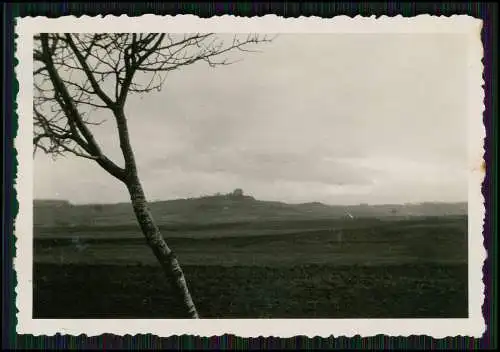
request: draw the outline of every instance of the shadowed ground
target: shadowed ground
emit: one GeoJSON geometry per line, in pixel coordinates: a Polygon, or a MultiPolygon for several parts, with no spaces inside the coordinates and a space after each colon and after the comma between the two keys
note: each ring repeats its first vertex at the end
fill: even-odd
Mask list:
{"type": "MultiPolygon", "coordinates": [[[[169,244],[177,253],[201,315],[206,318],[305,318],[309,317],[334,318],[467,317],[467,219],[443,218],[373,223],[351,222],[349,226],[339,222],[310,222],[302,226],[282,224],[239,225],[204,228],[163,231],[169,244]]],[[[36,236],[34,251],[34,317],[39,318],[83,318],[87,317],[154,318],[181,317],[168,285],[150,250],[139,235],[127,235],[124,228],[94,231],[68,230],[65,238],[61,231],[55,236],[36,236]]]]}

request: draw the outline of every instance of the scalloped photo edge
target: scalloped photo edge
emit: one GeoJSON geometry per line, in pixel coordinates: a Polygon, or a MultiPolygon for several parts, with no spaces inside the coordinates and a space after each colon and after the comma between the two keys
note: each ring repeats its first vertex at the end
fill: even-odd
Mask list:
{"type": "Polygon", "coordinates": [[[57,334],[97,336],[107,332],[118,335],[152,334],[162,337],[181,335],[210,336],[228,334],[244,337],[272,336],[276,337],[309,336],[359,336],[366,337],[382,334],[392,336],[426,335],[438,338],[461,335],[475,337],[481,337],[486,327],[482,312],[484,298],[483,265],[486,258],[486,252],[483,243],[484,199],[480,189],[484,178],[483,160],[485,131],[482,118],[484,109],[483,72],[483,50],[481,38],[482,21],[469,16],[439,16],[422,15],[414,17],[361,17],[338,16],[331,19],[315,17],[284,18],[273,15],[258,17],[245,17],[223,16],[204,19],[191,15],[166,16],[146,15],[135,17],[106,15],[97,17],[82,16],[78,18],[71,16],[57,18],[29,17],[16,19],[16,57],[18,61],[15,72],[19,85],[19,92],[17,96],[17,111],[19,127],[15,143],[18,160],[18,174],[15,183],[19,206],[19,212],[15,222],[16,250],[17,255],[14,259],[14,267],[17,275],[16,300],[18,325],[16,333],[51,336],[57,334]],[[469,69],[468,74],[468,137],[469,157],[468,228],[469,318],[465,319],[198,319],[33,319],[33,292],[32,288],[33,262],[33,119],[32,115],[33,85],[33,35],[42,32],[90,33],[101,32],[158,32],[181,33],[205,32],[228,33],[334,33],[340,35],[348,33],[410,33],[461,33],[468,38],[469,69]]]}

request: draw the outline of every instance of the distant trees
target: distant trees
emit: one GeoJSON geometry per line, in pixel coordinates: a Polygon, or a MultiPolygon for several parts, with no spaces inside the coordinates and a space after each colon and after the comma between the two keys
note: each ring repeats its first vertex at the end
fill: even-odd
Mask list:
{"type": "MultiPolygon", "coordinates": [[[[163,33],[42,33],[34,37],[33,58],[34,62],[33,137],[34,152],[41,150],[55,157],[65,154],[70,154],[87,159],[96,163],[125,186],[128,191],[136,218],[149,245],[176,291],[189,317],[198,318],[198,313],[189,291],[183,272],[173,251],[168,247],[153,218],[141,183],[129,132],[126,102],[130,94],[142,94],[161,89],[168,73],[199,62],[203,62],[213,67],[232,63],[220,55],[233,51],[249,51],[248,45],[271,40],[257,35],[235,36],[232,41],[224,42],[212,33],[183,35],[163,33]],[[101,110],[113,119],[124,164],[115,162],[104,152],[93,130],[103,122],[91,117],[94,110],[101,110]]],[[[111,139],[116,137],[106,136],[111,139]]]]}
{"type": "Polygon", "coordinates": [[[231,194],[232,197],[235,198],[243,198],[244,194],[242,189],[238,188],[234,190],[231,194]]]}
{"type": "Polygon", "coordinates": [[[242,189],[241,188],[237,188],[231,192],[224,194],[218,192],[214,194],[210,195],[201,196],[200,198],[203,199],[220,198],[237,199],[241,199],[246,197],[242,189]]]}

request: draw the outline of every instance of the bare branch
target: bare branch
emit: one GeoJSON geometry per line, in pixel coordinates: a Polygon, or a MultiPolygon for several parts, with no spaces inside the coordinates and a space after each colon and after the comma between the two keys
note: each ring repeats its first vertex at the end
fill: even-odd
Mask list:
{"type": "Polygon", "coordinates": [[[44,119],[42,114],[34,108],[36,117],[35,121],[39,122],[45,132],[45,135],[49,135],[52,145],[52,152],[56,154],[62,150],[70,152],[76,155],[94,159],[111,174],[119,179],[124,180],[124,170],[120,168],[104,155],[77,109],[65,83],[61,78],[54,65],[51,52],[49,48],[49,38],[47,34],[41,34],[42,58],[45,64],[53,86],[54,94],[54,98],[57,102],[62,110],[68,122],[69,130],[63,135],[55,133],[53,125],[45,123],[49,120],[44,119]],[[73,148],[67,147],[68,140],[74,141],[78,145],[85,150],[88,154],[81,153],[77,149],[73,148]],[[80,133],[84,137],[80,138],[80,133]]]}
{"type": "Polygon", "coordinates": [[[145,93],[161,89],[170,72],[201,61],[212,67],[234,64],[239,58],[228,59],[225,55],[230,52],[258,52],[250,46],[273,40],[259,35],[236,36],[225,42],[212,33],[187,34],[183,35],[164,33],[97,33],[69,34],[47,33],[34,36],[35,44],[33,52],[34,66],[34,107],[33,111],[35,136],[33,140],[34,152],[38,149],[55,156],[67,153],[95,161],[109,173],[123,181],[130,167],[136,167],[129,139],[127,123],[124,110],[127,97],[134,93],[145,93]],[[122,169],[104,155],[90,128],[103,122],[102,118],[97,121],[93,113],[99,110],[114,117],[117,123],[119,137],[125,164],[122,169]]]}
{"type": "Polygon", "coordinates": [[[99,85],[98,82],[94,76],[94,74],[88,65],[84,57],[78,49],[75,44],[70,34],[66,33],[66,38],[68,42],[79,62],[91,84],[95,92],[103,101],[106,105],[110,108],[114,107],[114,103],[104,92],[99,85]]]}

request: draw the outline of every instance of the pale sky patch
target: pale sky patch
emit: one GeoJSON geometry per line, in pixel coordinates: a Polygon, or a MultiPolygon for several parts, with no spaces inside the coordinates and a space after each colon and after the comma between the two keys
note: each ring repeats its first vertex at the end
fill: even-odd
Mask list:
{"type": "MultiPolygon", "coordinates": [[[[392,203],[431,201],[467,201],[467,59],[468,41],[463,34],[282,34],[271,43],[260,45],[261,53],[236,53],[244,60],[233,65],[214,69],[200,63],[170,74],[161,92],[131,97],[126,108],[140,176],[147,195],[152,200],[192,197],[241,188],[258,199],[283,201],[291,203],[317,201],[331,204],[392,203]]],[[[35,198],[67,199],[74,203],[129,201],[125,186],[90,161],[70,156],[54,161],[39,153],[35,160],[35,198]]],[[[94,119],[108,118],[108,122],[95,130],[99,141],[112,159],[121,164],[119,145],[112,117],[96,111],[94,119]]]]}

